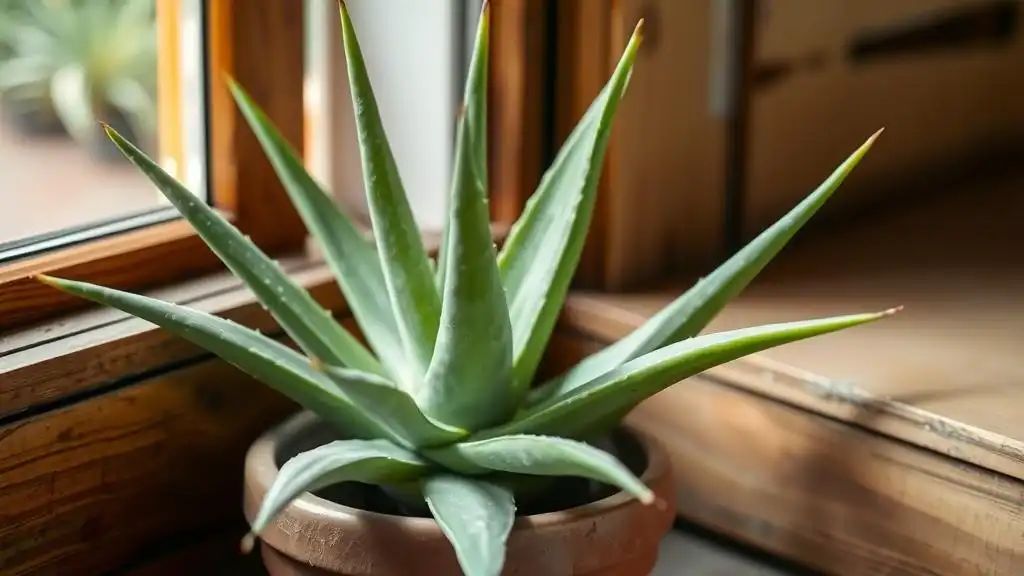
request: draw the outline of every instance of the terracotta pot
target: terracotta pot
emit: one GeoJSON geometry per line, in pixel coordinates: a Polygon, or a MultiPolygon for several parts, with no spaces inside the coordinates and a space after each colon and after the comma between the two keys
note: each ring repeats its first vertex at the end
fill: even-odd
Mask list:
{"type": "MultiPolygon", "coordinates": [[[[634,429],[621,428],[614,442],[621,460],[636,471],[657,496],[657,504],[645,506],[627,494],[607,489],[607,496],[579,506],[518,518],[508,541],[504,575],[543,576],[647,576],[654,567],[661,539],[670,528],[675,514],[675,498],[668,459],[660,442],[634,429]]],[[[386,498],[366,496],[378,488],[348,482],[319,495],[308,493],[291,503],[261,535],[261,548],[265,565],[272,576],[344,575],[403,576],[419,575],[442,576],[461,574],[451,545],[432,519],[375,511],[386,498]]],[[[250,522],[283,462],[292,455],[335,438],[324,423],[305,411],[264,434],[250,447],[245,466],[244,511],[250,522]]]]}

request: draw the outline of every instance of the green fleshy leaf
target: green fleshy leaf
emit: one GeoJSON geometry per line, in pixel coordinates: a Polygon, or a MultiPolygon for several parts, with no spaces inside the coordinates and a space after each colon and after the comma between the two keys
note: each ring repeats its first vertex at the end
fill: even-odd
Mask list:
{"type": "Polygon", "coordinates": [[[499,265],[508,296],[514,343],[514,372],[517,384],[524,387],[530,384],[561,309],[574,272],[578,264],[592,217],[600,175],[615,113],[626,88],[640,42],[640,26],[638,26],[627,46],[610,80],[562,147],[550,168],[544,175],[537,191],[529,200],[522,215],[512,228],[499,258],[499,265]]]}
{"type": "Polygon", "coordinates": [[[355,403],[352,398],[344,396],[326,376],[314,370],[306,358],[284,345],[249,328],[207,313],[148,297],[76,281],[40,276],[39,280],[65,292],[117,309],[154,324],[207,350],[295,401],[334,425],[359,438],[382,438],[401,443],[405,441],[385,423],[375,416],[374,407],[355,403]]]}
{"type": "Polygon", "coordinates": [[[191,225],[212,250],[237,277],[244,282],[284,329],[305,352],[329,362],[383,375],[384,371],[377,359],[301,287],[288,277],[282,269],[253,243],[218,213],[189,191],[136,147],[111,128],[106,127],[107,134],[121,150],[157,187],[191,225]]]}
{"type": "Polygon", "coordinates": [[[422,375],[416,374],[405,357],[403,345],[392,311],[378,255],[372,244],[361,233],[351,220],[309,174],[301,159],[261,109],[237,83],[230,81],[229,86],[240,110],[257,137],[302,219],[323,249],[326,261],[338,282],[354,316],[371,346],[385,367],[406,390],[414,392],[419,384],[422,375]]]}
{"type": "Polygon", "coordinates": [[[646,504],[653,502],[653,492],[623,464],[609,453],[584,443],[560,437],[517,434],[461,443],[427,451],[427,457],[463,474],[481,474],[492,471],[544,476],[577,476],[592,479],[612,485],[632,494],[646,504]]]}
{"type": "Polygon", "coordinates": [[[482,13],[466,94],[467,109],[460,119],[447,241],[440,329],[423,392],[418,398],[426,411],[440,421],[476,430],[511,418],[525,391],[514,389],[512,379],[512,337],[505,295],[495,260],[496,254],[490,231],[485,185],[476,173],[478,148],[472,140],[480,128],[472,124],[485,116],[486,94],[488,9],[482,13]]]}
{"type": "Polygon", "coordinates": [[[626,337],[585,359],[564,374],[531,391],[528,405],[533,405],[548,398],[561,396],[628,361],[666,345],[695,336],[733,299],[740,293],[827,201],[866,154],[881,131],[870,138],[842,164],[813,192],[789,212],[714,271],[656,314],[626,337]]]}
{"type": "Polygon", "coordinates": [[[358,404],[372,408],[376,416],[414,447],[445,445],[463,438],[468,435],[467,431],[441,423],[425,415],[420,409],[411,395],[384,379],[371,374],[354,370],[329,366],[314,361],[314,369],[325,373],[330,379],[346,396],[357,400],[358,404]]]}
{"type": "Polygon", "coordinates": [[[442,233],[441,240],[438,247],[436,262],[432,262],[436,288],[439,294],[444,294],[445,272],[447,268],[447,253],[449,230],[451,223],[447,217],[442,233]]]}
{"type": "Polygon", "coordinates": [[[560,397],[552,398],[524,411],[510,423],[482,433],[478,437],[488,438],[516,434],[548,434],[577,438],[596,432],[594,426],[608,423],[606,417],[622,412],[671,385],[715,366],[780,345],[817,336],[874,321],[895,313],[895,309],[879,313],[863,314],[761,326],[699,336],[656,350],[624,364],[560,397]]]}
{"type": "Polygon", "coordinates": [[[347,10],[343,1],[340,5],[342,32],[360,150],[369,211],[378,248],[383,273],[394,316],[409,360],[420,376],[425,375],[433,353],[440,315],[440,300],[424,245],[405,193],[385,132],[360,47],[347,10]]]}
{"type": "Polygon", "coordinates": [[[415,454],[385,440],[342,440],[325,444],[294,456],[283,465],[262,502],[258,513],[251,524],[253,533],[258,534],[290,503],[304,493],[311,492],[346,481],[353,481],[371,484],[384,484],[396,482],[405,482],[423,477],[430,471],[430,465],[415,454]]]}
{"type": "Polygon", "coordinates": [[[423,487],[424,497],[430,510],[438,525],[451,543],[463,572],[467,576],[500,576],[504,565],[507,539],[515,520],[515,505],[512,493],[506,488],[480,480],[445,474],[427,477],[423,487]]]}

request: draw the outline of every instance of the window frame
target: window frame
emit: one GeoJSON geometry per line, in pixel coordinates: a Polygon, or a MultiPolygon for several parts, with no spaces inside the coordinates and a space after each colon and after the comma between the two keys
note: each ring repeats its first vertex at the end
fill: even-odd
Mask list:
{"type": "MultiPolygon", "coordinates": [[[[264,251],[276,254],[301,248],[307,233],[256,140],[235,105],[224,81],[231,76],[247,89],[298,151],[303,150],[303,3],[268,0],[247,0],[243,9],[240,0],[203,0],[206,49],[206,92],[208,127],[207,171],[211,200],[242,232],[249,235],[264,251]]],[[[4,331],[38,323],[89,304],[36,282],[32,276],[43,273],[73,278],[128,290],[141,290],[200,276],[223,266],[186,222],[178,219],[88,242],[0,267],[0,330],[4,331]]],[[[161,153],[181,156],[182,134],[179,109],[164,113],[161,128],[173,128],[161,153]]],[[[158,0],[158,25],[163,33],[170,27],[163,23],[180,13],[180,0],[158,0]]],[[[168,76],[171,86],[160,91],[177,89],[174,76],[168,76]]],[[[170,64],[161,63],[162,73],[170,64]]]]}

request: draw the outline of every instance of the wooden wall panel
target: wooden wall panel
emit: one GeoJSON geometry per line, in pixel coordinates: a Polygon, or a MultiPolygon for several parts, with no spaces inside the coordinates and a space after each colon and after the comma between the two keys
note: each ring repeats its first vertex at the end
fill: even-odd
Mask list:
{"type": "Polygon", "coordinates": [[[536,188],[543,170],[550,132],[547,122],[548,94],[546,88],[549,70],[555,64],[550,61],[548,32],[550,5],[544,0],[492,0],[490,4],[491,14],[491,58],[489,71],[488,136],[490,203],[492,220],[503,225],[510,225],[518,218],[528,198],[536,188]]]}
{"type": "Polygon", "coordinates": [[[676,265],[703,266],[719,256],[722,243],[723,201],[726,123],[719,114],[712,85],[718,61],[711,48],[724,32],[716,24],[715,1],[678,2],[669,0],[574,0],[559,3],[556,136],[561,143],[606,82],[640,17],[645,19],[644,38],[629,88],[616,117],[594,218],[580,271],[579,286],[616,290],[645,284],[676,265]]]}
{"type": "Polygon", "coordinates": [[[221,362],[211,361],[58,410],[7,425],[0,430],[0,573],[7,575],[96,575],[138,561],[170,544],[175,537],[239,517],[243,455],[256,435],[297,408],[273,391],[221,362]]]}

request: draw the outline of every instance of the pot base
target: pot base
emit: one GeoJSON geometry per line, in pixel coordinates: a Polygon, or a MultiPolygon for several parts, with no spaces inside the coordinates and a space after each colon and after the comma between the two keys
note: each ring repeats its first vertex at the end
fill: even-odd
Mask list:
{"type": "MultiPolygon", "coordinates": [[[[264,543],[261,547],[261,556],[265,566],[271,576],[363,576],[354,574],[340,574],[298,562],[264,543]]],[[[649,576],[654,569],[657,562],[658,547],[652,549],[623,560],[615,565],[584,573],[578,572],[571,576],[649,576]]],[[[461,571],[457,570],[450,573],[438,573],[430,570],[421,574],[432,576],[463,576],[461,571]]],[[[518,572],[510,573],[506,570],[506,574],[521,574],[518,572]]],[[[417,576],[411,572],[409,576],[417,576]]]]}
{"type": "MultiPolygon", "coordinates": [[[[645,506],[630,495],[612,490],[597,498],[586,484],[559,482],[558,492],[570,492],[550,501],[545,512],[518,516],[508,540],[504,576],[643,576],[649,574],[656,562],[661,539],[670,528],[675,515],[675,493],[667,457],[658,441],[630,427],[619,430],[614,451],[655,492],[657,504],[645,506]]],[[[265,565],[272,576],[413,576],[417,574],[444,576],[461,574],[452,546],[432,518],[384,512],[386,501],[380,488],[345,482],[317,494],[308,493],[293,501],[262,533],[261,549],[265,565]]],[[[281,463],[298,453],[336,438],[322,421],[304,412],[261,437],[251,448],[246,461],[244,512],[251,521],[278,471],[281,463]]]]}

